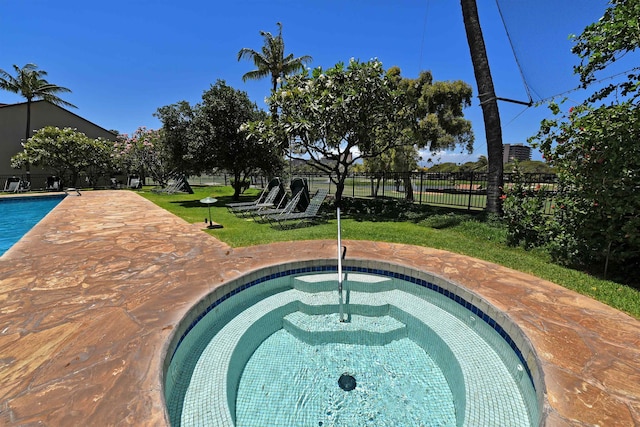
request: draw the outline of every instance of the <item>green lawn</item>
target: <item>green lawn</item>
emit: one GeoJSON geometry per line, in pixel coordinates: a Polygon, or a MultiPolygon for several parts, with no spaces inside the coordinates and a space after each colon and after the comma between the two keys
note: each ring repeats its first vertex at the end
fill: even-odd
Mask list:
{"type": "MultiPolygon", "coordinates": [[[[465,211],[453,213],[426,206],[404,204],[392,201],[378,201],[369,206],[364,202],[356,201],[345,208],[341,223],[343,239],[383,241],[409,244],[446,250],[485,260],[537,276],[598,300],[640,319],[640,290],[614,282],[602,280],[578,271],[552,264],[543,251],[526,251],[521,248],[512,248],[505,245],[505,229],[498,223],[487,221],[479,214],[470,214],[465,211]]],[[[208,209],[198,201],[208,196],[217,198],[218,202],[210,208],[213,221],[222,224],[225,228],[206,231],[233,247],[239,247],[283,241],[336,238],[335,211],[325,211],[327,221],[313,226],[286,230],[273,229],[267,224],[261,224],[237,217],[226,210],[225,204],[230,202],[233,193],[231,187],[194,187],[195,194],[157,194],[142,190],[140,194],[156,204],[191,223],[202,222],[208,217],[208,209]]],[[[257,196],[258,190],[249,189],[241,199],[251,201],[257,196]]]]}

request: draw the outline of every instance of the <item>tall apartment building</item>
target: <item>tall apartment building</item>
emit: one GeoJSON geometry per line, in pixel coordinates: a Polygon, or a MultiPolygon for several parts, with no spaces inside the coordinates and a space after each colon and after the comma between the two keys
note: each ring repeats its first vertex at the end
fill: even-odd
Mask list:
{"type": "Polygon", "coordinates": [[[515,160],[522,161],[527,161],[531,160],[531,147],[526,146],[523,144],[503,144],[503,164],[511,162],[515,160]]]}

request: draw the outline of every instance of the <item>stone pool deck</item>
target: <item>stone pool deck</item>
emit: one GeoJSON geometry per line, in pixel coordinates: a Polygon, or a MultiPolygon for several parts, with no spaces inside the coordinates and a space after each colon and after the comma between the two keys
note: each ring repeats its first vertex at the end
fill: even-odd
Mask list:
{"type": "MultiPolygon", "coordinates": [[[[84,192],[81,197],[70,195],[0,259],[0,425],[33,425],[56,426],[167,425],[161,382],[162,354],[177,323],[193,304],[222,283],[253,270],[294,260],[334,258],[336,241],[311,241],[282,243],[234,249],[201,231],[202,224],[189,224],[163,210],[133,192],[122,190],[84,192]]],[[[483,261],[434,249],[378,242],[345,240],[349,258],[378,259],[427,271],[446,278],[478,294],[505,313],[520,326],[537,351],[547,389],[546,426],[640,426],[640,321],[598,302],[537,278],[483,261]]]]}

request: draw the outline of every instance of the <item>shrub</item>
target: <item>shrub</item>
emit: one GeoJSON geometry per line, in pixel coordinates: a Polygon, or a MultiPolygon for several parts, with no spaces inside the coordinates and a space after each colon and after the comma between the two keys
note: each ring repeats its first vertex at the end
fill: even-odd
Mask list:
{"type": "MultiPolygon", "coordinates": [[[[606,273],[607,267],[615,265],[618,271],[640,262],[640,146],[637,142],[640,137],[640,107],[631,101],[619,104],[603,105],[596,108],[582,105],[570,109],[568,114],[560,120],[546,120],[536,138],[545,157],[557,170],[561,190],[550,231],[553,236],[549,246],[552,256],[556,261],[566,265],[587,267],[592,270],[596,264],[606,273]]],[[[552,109],[556,114],[560,114],[559,106],[552,104],[552,109]]],[[[629,275],[638,273],[627,270],[629,275]]]]}
{"type": "Polygon", "coordinates": [[[504,218],[507,226],[507,244],[514,246],[521,245],[528,249],[544,245],[548,234],[548,220],[544,212],[545,199],[539,183],[528,183],[516,163],[514,167],[513,184],[507,189],[502,197],[503,203],[504,218]]]}

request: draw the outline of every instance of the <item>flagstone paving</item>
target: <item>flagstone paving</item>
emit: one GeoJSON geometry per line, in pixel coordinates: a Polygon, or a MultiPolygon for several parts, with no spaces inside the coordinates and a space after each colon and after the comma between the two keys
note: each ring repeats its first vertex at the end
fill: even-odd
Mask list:
{"type": "MultiPolygon", "coordinates": [[[[190,307],[221,284],[253,270],[294,260],[330,259],[335,256],[335,241],[290,242],[234,249],[201,231],[205,224],[189,224],[158,207],[133,192],[122,190],[85,192],[80,196],[69,196],[0,259],[0,425],[91,426],[112,425],[167,425],[161,382],[162,363],[167,344],[176,325],[190,307]]],[[[519,325],[536,350],[546,386],[545,426],[640,426],[640,321],[598,302],[538,278],[483,261],[434,249],[389,243],[345,240],[349,258],[377,259],[428,271],[454,282],[482,296],[519,325]]]]}

